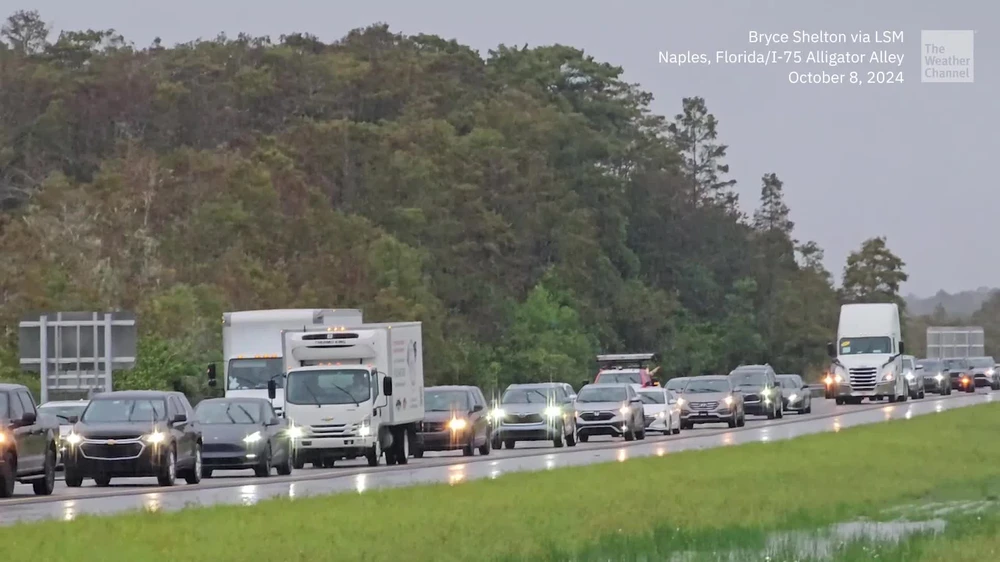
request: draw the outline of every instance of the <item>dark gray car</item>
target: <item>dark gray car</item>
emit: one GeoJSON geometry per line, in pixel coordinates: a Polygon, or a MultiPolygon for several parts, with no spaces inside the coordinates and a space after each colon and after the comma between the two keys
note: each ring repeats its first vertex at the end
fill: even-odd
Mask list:
{"type": "Polygon", "coordinates": [[[685,388],[684,393],[678,401],[681,405],[681,429],[692,429],[695,424],[712,423],[727,423],[730,428],[745,426],[745,414],[742,394],[734,387],[730,377],[718,375],[708,375],[691,378],[685,388]]]}
{"type": "Polygon", "coordinates": [[[926,392],[933,392],[942,395],[950,395],[952,391],[951,377],[949,369],[943,360],[934,358],[924,358],[915,361],[915,369],[923,374],[924,388],[926,392]]]}
{"type": "Polygon", "coordinates": [[[796,412],[803,414],[807,414],[811,413],[811,392],[808,385],[803,381],[800,375],[794,374],[781,374],[776,377],[783,390],[782,397],[783,407],[785,411],[796,412]]]}
{"type": "Polygon", "coordinates": [[[729,375],[735,389],[742,393],[744,410],[747,414],[765,416],[769,419],[783,418],[783,393],[772,368],[767,365],[745,365],[735,368],[729,375]]]}
{"type": "Polygon", "coordinates": [[[281,475],[291,475],[293,447],[291,437],[287,432],[289,420],[278,418],[270,402],[261,398],[234,398],[207,399],[200,402],[195,410],[196,418],[201,426],[203,439],[203,461],[202,476],[208,478],[218,469],[229,470],[252,469],[257,477],[268,477],[273,467],[281,475]]]}
{"type": "Polygon", "coordinates": [[[518,441],[552,441],[555,447],[562,447],[564,443],[570,446],[576,446],[576,428],[571,399],[563,383],[510,384],[502,397],[500,405],[492,413],[494,423],[493,448],[498,449],[502,446],[512,450],[518,441]]]}

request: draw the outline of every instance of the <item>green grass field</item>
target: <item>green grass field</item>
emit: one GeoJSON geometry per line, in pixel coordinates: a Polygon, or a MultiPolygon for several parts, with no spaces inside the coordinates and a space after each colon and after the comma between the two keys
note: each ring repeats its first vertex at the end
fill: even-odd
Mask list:
{"type": "MultiPolygon", "coordinates": [[[[389,560],[395,562],[461,560],[666,560],[674,552],[696,550],[712,560],[711,553],[736,548],[762,548],[769,534],[778,530],[813,530],[860,517],[885,518],[884,507],[947,499],[997,497],[992,483],[1000,474],[1000,452],[996,429],[1000,405],[989,404],[791,440],[691,452],[469,482],[454,486],[437,485],[294,500],[265,501],[251,507],[227,506],[170,513],[141,513],[102,518],[90,517],[70,522],[47,522],[0,528],[5,557],[85,562],[114,559],[165,560],[389,560]]],[[[975,558],[978,553],[1000,548],[1000,538],[978,541],[997,529],[995,518],[985,517],[960,531],[979,533],[973,544],[952,530],[935,539],[915,538],[920,557],[905,560],[938,560],[934,553],[949,541],[968,550],[970,558],[944,558],[948,560],[993,560],[997,557],[975,558]]],[[[865,545],[848,545],[843,560],[862,560],[850,551],[865,545]]]]}

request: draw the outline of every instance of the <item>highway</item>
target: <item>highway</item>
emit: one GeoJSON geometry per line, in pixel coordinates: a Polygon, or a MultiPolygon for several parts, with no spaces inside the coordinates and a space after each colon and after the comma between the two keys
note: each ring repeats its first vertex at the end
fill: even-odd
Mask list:
{"type": "Polygon", "coordinates": [[[821,397],[813,399],[813,413],[806,415],[786,414],[780,421],[748,416],[746,428],[729,429],[722,425],[699,426],[675,436],[648,435],[645,440],[628,443],[608,438],[595,439],[588,443],[556,449],[548,443],[519,442],[516,450],[493,451],[489,456],[462,457],[461,452],[429,453],[422,459],[411,459],[409,465],[369,467],[361,460],[339,463],[335,469],[301,469],[286,477],[256,478],[249,471],[222,473],[197,485],[178,484],[168,488],[156,486],[155,479],[118,479],[108,488],[98,488],[88,479],[82,488],[70,489],[59,482],[52,497],[35,497],[27,485],[17,485],[14,498],[0,501],[0,524],[55,518],[69,520],[81,514],[108,514],[137,509],[176,510],[191,506],[221,504],[253,504],[262,499],[278,497],[297,497],[434,483],[458,483],[515,472],[544,470],[655,455],[662,456],[682,451],[794,438],[799,436],[926,414],[993,401],[995,395],[982,389],[976,395],[957,394],[947,397],[932,395],[923,400],[912,400],[901,404],[873,403],[839,406],[821,397]]]}

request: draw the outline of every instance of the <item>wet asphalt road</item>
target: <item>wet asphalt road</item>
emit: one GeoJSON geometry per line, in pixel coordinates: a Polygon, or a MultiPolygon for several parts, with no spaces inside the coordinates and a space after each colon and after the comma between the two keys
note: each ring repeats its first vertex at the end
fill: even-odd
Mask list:
{"type": "Polygon", "coordinates": [[[702,425],[672,437],[647,435],[646,440],[627,443],[620,439],[596,438],[585,444],[555,449],[548,443],[519,442],[515,450],[494,451],[488,456],[463,457],[461,452],[429,453],[422,459],[413,459],[405,466],[368,468],[363,459],[342,462],[334,469],[302,469],[286,477],[257,478],[249,471],[219,471],[217,476],[196,485],[178,484],[171,488],[158,487],[154,479],[117,479],[108,488],[98,488],[89,480],[80,488],[67,488],[60,480],[52,497],[35,497],[27,485],[17,485],[14,498],[0,501],[0,524],[54,518],[69,520],[80,514],[108,514],[135,509],[176,510],[191,506],[219,504],[252,504],[262,499],[364,491],[368,489],[435,483],[457,484],[467,480],[496,477],[505,473],[543,470],[601,462],[624,461],[629,458],[730,445],[786,439],[853,426],[899,419],[992,401],[995,396],[981,389],[976,395],[954,394],[948,398],[930,395],[925,399],[892,405],[884,402],[837,406],[830,400],[814,398],[812,415],[785,414],[784,419],[748,418],[746,427],[731,430],[722,425],[702,425]]]}

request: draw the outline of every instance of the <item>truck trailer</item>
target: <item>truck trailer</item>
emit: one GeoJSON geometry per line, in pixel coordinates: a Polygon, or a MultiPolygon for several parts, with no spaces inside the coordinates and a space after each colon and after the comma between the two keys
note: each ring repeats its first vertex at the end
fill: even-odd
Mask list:
{"type": "MultiPolygon", "coordinates": [[[[300,469],[307,461],[318,467],[332,467],[337,460],[365,457],[370,466],[377,466],[384,454],[387,465],[406,464],[416,437],[417,427],[424,417],[424,392],[422,326],[421,322],[403,322],[326,328],[322,330],[284,332],[285,407],[284,416],[291,421],[291,432],[297,443],[293,466],[300,469]]],[[[276,386],[272,380],[268,388],[269,395],[276,392],[276,386]]]]}
{"type": "MultiPolygon", "coordinates": [[[[282,331],[292,329],[323,329],[328,326],[346,326],[363,324],[362,311],[355,309],[274,309],[268,310],[240,311],[224,313],[222,321],[225,396],[267,398],[269,381],[274,381],[277,391],[271,402],[279,416],[283,408],[284,366],[282,359],[282,331]]],[[[214,364],[209,364],[207,372],[210,386],[216,386],[216,369],[214,364]]]]}

